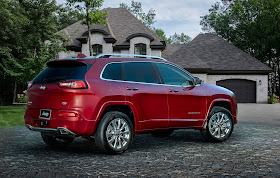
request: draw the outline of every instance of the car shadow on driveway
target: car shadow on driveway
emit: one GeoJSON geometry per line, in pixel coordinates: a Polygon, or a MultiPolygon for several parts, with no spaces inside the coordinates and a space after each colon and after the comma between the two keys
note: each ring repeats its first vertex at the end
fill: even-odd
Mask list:
{"type": "MultiPolygon", "coordinates": [[[[168,137],[155,137],[149,134],[136,135],[134,139],[132,144],[125,154],[127,153],[142,152],[156,152],[167,151],[171,150],[176,151],[177,148],[182,148],[186,149],[190,147],[196,146],[197,148],[202,147],[219,147],[220,145],[247,144],[251,142],[258,141],[265,141],[264,135],[268,137],[271,132],[267,132],[271,127],[267,127],[263,125],[255,123],[253,126],[248,122],[243,121],[236,125],[232,135],[229,139],[224,142],[220,143],[211,143],[206,141],[202,136],[199,131],[190,129],[177,130],[168,137]]],[[[62,155],[66,156],[75,154],[76,155],[84,156],[91,155],[104,155],[104,153],[100,152],[95,143],[86,139],[82,138],[76,138],[70,146],[62,148],[53,148],[46,145],[42,140],[40,133],[35,132],[31,132],[23,127],[17,127],[13,129],[12,128],[8,129],[4,132],[0,133],[0,136],[5,139],[1,141],[3,145],[3,150],[9,150],[16,153],[25,152],[36,157],[39,155],[44,154],[49,156],[62,155]],[[14,129],[18,131],[16,133],[14,129]]]]}
{"type": "MultiPolygon", "coordinates": [[[[183,129],[181,130],[177,130],[168,137],[155,137],[150,134],[146,134],[136,135],[131,146],[127,151],[127,153],[132,153],[141,151],[142,152],[159,152],[163,150],[168,151],[168,149],[174,149],[182,147],[187,149],[189,145],[190,146],[196,145],[205,147],[203,146],[213,145],[213,144],[217,146],[221,144],[228,144],[235,141],[239,138],[239,134],[237,133],[231,136],[226,142],[218,143],[214,143],[208,142],[204,139],[200,133],[200,131],[188,129],[183,129]]],[[[32,141],[32,144],[28,144],[22,147],[22,151],[26,151],[35,156],[39,154],[43,153],[47,155],[62,155],[60,154],[67,155],[73,155],[73,154],[82,156],[95,155],[105,155],[98,148],[94,142],[83,138],[76,138],[72,144],[66,147],[62,147],[58,148],[48,146],[41,140],[40,135],[36,135],[37,141],[38,142],[32,141]]],[[[32,134],[37,134],[36,132],[32,134]]]]}

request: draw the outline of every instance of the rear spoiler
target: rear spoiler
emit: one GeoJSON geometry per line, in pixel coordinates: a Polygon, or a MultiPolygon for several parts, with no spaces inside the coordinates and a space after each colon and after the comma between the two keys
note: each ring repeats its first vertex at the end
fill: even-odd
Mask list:
{"type": "Polygon", "coordinates": [[[92,65],[93,64],[89,64],[82,61],[72,60],[52,60],[47,62],[47,66],[51,68],[66,67],[75,67],[86,66],[88,71],[92,65]]]}

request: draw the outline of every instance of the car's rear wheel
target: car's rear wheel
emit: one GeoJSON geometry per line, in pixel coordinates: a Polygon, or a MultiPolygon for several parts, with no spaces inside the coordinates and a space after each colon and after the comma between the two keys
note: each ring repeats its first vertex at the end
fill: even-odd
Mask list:
{"type": "Polygon", "coordinates": [[[174,131],[173,129],[168,129],[170,130],[165,130],[155,131],[151,132],[152,135],[156,137],[166,137],[172,134],[174,131]]]}
{"type": "Polygon", "coordinates": [[[217,106],[214,106],[211,111],[208,118],[207,123],[206,129],[202,130],[201,131],[202,135],[209,141],[214,142],[221,142],[226,140],[230,137],[232,133],[234,128],[233,119],[231,113],[225,108],[217,106]]]}
{"type": "Polygon", "coordinates": [[[100,149],[102,151],[113,154],[118,154],[122,153],[128,149],[132,141],[133,136],[134,134],[133,127],[131,121],[126,114],[116,111],[112,111],[105,114],[100,122],[95,134],[95,142],[96,144],[100,149]]]}
{"type": "Polygon", "coordinates": [[[74,139],[74,137],[68,137],[62,136],[51,134],[45,133],[41,133],[42,138],[45,143],[50,146],[55,147],[62,147],[70,145],[73,141],[74,139]]]}

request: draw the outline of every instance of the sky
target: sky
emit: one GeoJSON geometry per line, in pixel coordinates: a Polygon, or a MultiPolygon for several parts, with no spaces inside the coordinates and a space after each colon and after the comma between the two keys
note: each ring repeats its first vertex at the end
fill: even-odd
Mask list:
{"type": "MultiPolygon", "coordinates": [[[[212,5],[213,5],[220,0],[135,0],[133,1],[141,2],[143,11],[147,13],[151,8],[154,9],[156,14],[155,19],[156,21],[153,26],[156,28],[162,29],[168,37],[176,32],[178,34],[183,33],[190,36],[192,38],[196,37],[200,33],[202,32],[200,24],[200,17],[207,14],[212,5]]],[[[120,3],[124,3],[130,5],[132,0],[104,0],[102,8],[106,8],[109,7],[114,8],[118,8],[120,3]]],[[[65,0],[57,0],[57,3],[65,3],[65,0]]]]}

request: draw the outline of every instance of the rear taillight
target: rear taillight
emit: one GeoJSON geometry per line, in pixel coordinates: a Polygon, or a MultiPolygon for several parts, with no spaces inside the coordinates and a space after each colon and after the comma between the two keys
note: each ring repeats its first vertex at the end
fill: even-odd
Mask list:
{"type": "Polygon", "coordinates": [[[28,84],[27,89],[30,89],[32,87],[33,83],[34,82],[30,81],[26,83],[28,84]]]}
{"type": "Polygon", "coordinates": [[[59,87],[62,88],[73,88],[77,89],[86,88],[86,85],[84,81],[61,81],[63,82],[59,82],[59,87]]]}

